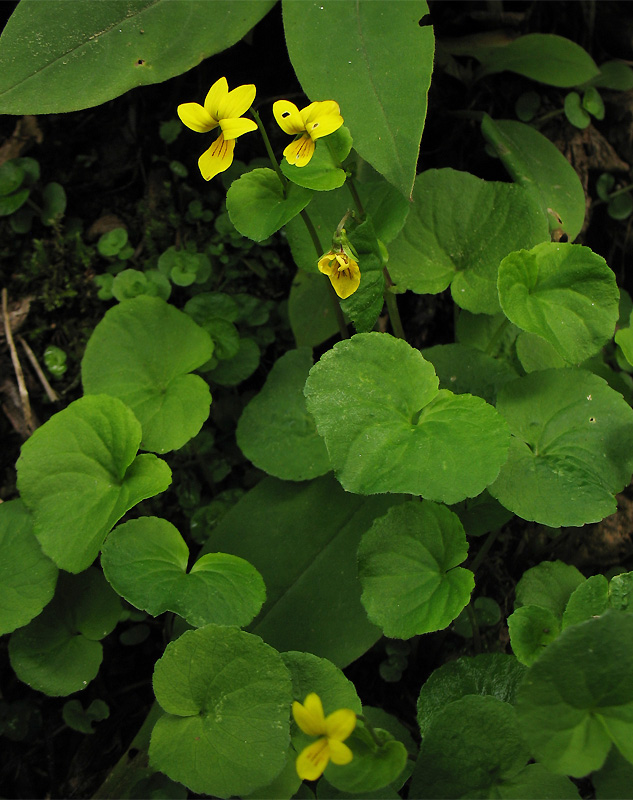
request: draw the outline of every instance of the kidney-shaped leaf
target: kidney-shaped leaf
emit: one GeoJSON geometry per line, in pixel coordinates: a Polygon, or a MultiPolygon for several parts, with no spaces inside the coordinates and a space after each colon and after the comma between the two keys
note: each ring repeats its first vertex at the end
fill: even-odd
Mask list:
{"type": "Polygon", "coordinates": [[[156,664],[153,683],[156,697],[166,714],[157,721],[152,733],[149,751],[151,765],[197,793],[223,798],[242,796],[268,784],[284,767],[289,741],[289,714],[292,698],[290,677],[280,655],[258,637],[230,627],[209,625],[189,632],[168,645],[163,656],[156,664]]]}
{"type": "Polygon", "coordinates": [[[500,264],[498,281],[499,299],[504,313],[515,325],[548,341],[565,361],[577,364],[596,354],[613,335],[619,314],[619,292],[614,274],[602,257],[582,245],[548,242],[536,245],[531,251],[523,250],[509,254],[500,264]]]}
{"type": "Polygon", "coordinates": [[[101,561],[105,576],[117,592],[133,605],[155,616],[169,610],[183,617],[192,626],[199,627],[208,623],[241,627],[249,623],[258,612],[265,599],[265,589],[263,581],[257,570],[242,558],[222,553],[210,553],[197,560],[187,575],[189,550],[177,529],[168,521],[155,517],[144,517],[121,524],[110,534],[103,547],[101,561]]]}
{"type": "Polygon", "coordinates": [[[72,572],[82,572],[94,561],[107,534],[118,520],[131,508],[142,500],[164,491],[171,482],[171,471],[165,462],[150,454],[136,455],[141,438],[141,426],[130,409],[118,399],[104,395],[82,397],[53,416],[32,435],[23,446],[17,463],[18,485],[23,501],[33,514],[35,533],[44,552],[62,569],[72,572]]]}
{"type": "Polygon", "coordinates": [[[286,480],[306,480],[324,474],[331,469],[325,444],[317,432],[313,419],[307,411],[303,388],[313,362],[311,348],[301,348],[286,353],[274,364],[264,386],[245,408],[239,421],[236,434],[237,442],[243,453],[259,468],[276,477],[286,480]]]}
{"type": "Polygon", "coordinates": [[[620,394],[611,389],[602,378],[580,369],[568,368],[535,372],[503,386],[499,391],[497,408],[508,422],[513,435],[508,460],[503,466],[498,479],[488,489],[504,506],[523,518],[554,527],[565,525],[577,526],[601,520],[616,511],[615,493],[629,483],[633,469],[633,411],[620,394]]]}
{"type": "Polygon", "coordinates": [[[202,378],[188,373],[204,364],[212,356],[213,346],[209,335],[187,315],[157,297],[140,296],[110,308],[94,330],[88,342],[82,363],[82,379],[86,395],[107,394],[123,400],[134,412],[142,427],[142,449],[161,453],[181,447],[198,432],[208,416],[211,398],[208,386],[202,378]]]}
{"type": "Polygon", "coordinates": [[[34,534],[32,517],[19,499],[0,504],[0,635],[8,633],[27,624],[42,611],[53,596],[58,574],[58,568],[43,552],[34,534]]]}
{"type": "Polygon", "coordinates": [[[521,187],[509,183],[486,181],[464,172],[447,169],[425,171],[417,177],[413,194],[413,206],[403,229],[390,247],[389,273],[398,287],[420,293],[438,293],[451,285],[452,298],[461,307],[475,313],[493,314],[499,311],[497,276],[500,261],[512,251],[531,248],[549,238],[548,222],[538,202],[521,187]]]}
{"type": "Polygon", "coordinates": [[[204,58],[225,49],[240,40],[274,4],[274,0],[251,0],[237,4],[232,0],[216,0],[212,3],[200,2],[172,2],[164,0],[103,0],[95,4],[77,0],[49,0],[45,3],[27,0],[20,3],[7,24],[0,40],[0,112],[7,114],[40,114],[73,111],[101,104],[137,86],[162,82],[192,68],[204,58]]]}
{"type": "Polygon", "coordinates": [[[480,398],[469,395],[455,395],[446,390],[438,390],[438,380],[432,365],[404,341],[382,333],[366,333],[336,344],[311,370],[305,388],[308,410],[315,419],[318,431],[324,437],[332,464],[343,487],[348,491],[363,494],[390,492],[410,493],[446,503],[454,503],[479,494],[497,475],[507,456],[508,429],[493,408],[480,398]]]}
{"type": "Polygon", "coordinates": [[[386,636],[393,638],[404,638],[445,628],[468,603],[474,584],[473,572],[458,566],[466,559],[468,548],[465,533],[457,515],[445,507],[428,501],[412,501],[390,508],[386,516],[377,519],[363,537],[358,550],[359,574],[363,591],[361,598],[370,620],[382,628],[386,636]]]}
{"type": "Polygon", "coordinates": [[[609,609],[604,615],[565,629],[529,669],[517,695],[517,710],[522,730],[536,759],[555,772],[581,777],[602,766],[613,742],[627,760],[633,763],[633,683],[630,678],[633,671],[633,615],[609,609]]]}

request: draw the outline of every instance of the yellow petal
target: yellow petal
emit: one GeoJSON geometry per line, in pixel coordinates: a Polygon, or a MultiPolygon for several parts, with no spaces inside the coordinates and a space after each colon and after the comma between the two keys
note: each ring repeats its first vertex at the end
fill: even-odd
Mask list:
{"type": "Polygon", "coordinates": [[[327,765],[330,759],[330,749],[327,738],[323,737],[305,748],[298,756],[296,762],[296,767],[297,773],[302,780],[315,780],[321,776],[327,765]]]}
{"type": "Polygon", "coordinates": [[[283,131],[291,135],[297,134],[305,130],[301,115],[296,105],[289,101],[285,100],[278,100],[273,105],[273,113],[276,121],[283,131]]]}
{"type": "Polygon", "coordinates": [[[330,134],[340,128],[344,121],[338,105],[335,101],[324,101],[312,103],[301,111],[301,115],[305,129],[310,135],[313,140],[330,134]]]}
{"type": "Polygon", "coordinates": [[[325,721],[323,709],[321,701],[319,697],[316,693],[311,693],[306,698],[303,705],[294,700],[292,707],[292,712],[295,720],[300,729],[305,733],[312,736],[322,736],[325,732],[325,721]]]}
{"type": "Polygon", "coordinates": [[[328,743],[329,745],[329,754],[333,763],[339,765],[344,765],[350,763],[353,758],[353,754],[350,748],[342,742],[340,741],[330,739],[328,743]]]}
{"type": "Polygon", "coordinates": [[[247,118],[237,117],[239,118],[223,119],[220,120],[220,124],[225,140],[237,138],[245,133],[253,131],[257,129],[257,125],[254,121],[247,118]]]}
{"type": "Polygon", "coordinates": [[[332,270],[330,276],[330,280],[335,291],[341,299],[345,299],[353,294],[359,288],[361,276],[359,268],[356,262],[350,259],[348,269],[342,269],[339,267],[338,271],[332,270]]]}
{"type": "Polygon", "coordinates": [[[209,114],[218,122],[220,118],[218,109],[223,100],[228,94],[228,84],[226,78],[222,77],[213,84],[206,96],[204,103],[204,107],[209,114]]]}
{"type": "Polygon", "coordinates": [[[254,84],[250,84],[237,87],[228,93],[221,101],[218,108],[218,119],[232,119],[242,116],[251,106],[255,98],[256,92],[256,88],[254,84]]]}
{"type": "Polygon", "coordinates": [[[235,143],[235,139],[225,140],[221,132],[212,146],[199,157],[198,164],[203,178],[208,181],[216,175],[228,169],[232,162],[235,143]]]}
{"type": "Polygon", "coordinates": [[[182,122],[191,129],[197,132],[207,132],[214,129],[218,124],[205,109],[199,103],[186,103],[180,104],[177,108],[177,113],[182,122]]]}
{"type": "Polygon", "coordinates": [[[328,715],[325,720],[325,727],[328,738],[337,740],[341,742],[348,738],[356,726],[357,718],[355,713],[351,709],[342,708],[328,715]]]}
{"type": "Polygon", "coordinates": [[[334,254],[328,253],[321,258],[318,262],[318,268],[320,272],[329,276],[332,271],[338,271],[338,263],[334,254]]]}
{"type": "Polygon", "coordinates": [[[285,148],[283,153],[288,162],[298,167],[302,167],[308,164],[311,159],[315,149],[314,143],[308,134],[305,134],[294,141],[285,148]]]}

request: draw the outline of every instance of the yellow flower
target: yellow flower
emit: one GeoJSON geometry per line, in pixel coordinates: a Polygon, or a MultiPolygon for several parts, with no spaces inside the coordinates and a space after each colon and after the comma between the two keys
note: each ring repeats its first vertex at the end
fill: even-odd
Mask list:
{"type": "Polygon", "coordinates": [[[207,181],[219,173],[225,171],[232,164],[235,140],[238,136],[257,129],[257,125],[253,120],[241,118],[252,104],[255,97],[256,87],[252,84],[240,86],[229,92],[226,78],[222,77],[214,83],[207,94],[203,105],[194,102],[181,104],[177,108],[178,116],[185,125],[196,132],[208,132],[220,126],[221,130],[220,134],[211,147],[203,153],[198,162],[202,176],[207,181]]]}
{"type": "Polygon", "coordinates": [[[319,271],[329,276],[332,285],[337,294],[340,298],[345,299],[350,296],[359,288],[361,277],[360,269],[357,262],[342,251],[338,252],[331,251],[318,260],[318,267],[319,271]]]}
{"type": "Polygon", "coordinates": [[[302,751],[297,758],[296,765],[297,773],[302,780],[315,780],[320,777],[331,759],[334,764],[343,765],[351,762],[353,755],[349,747],[343,743],[351,734],[356,724],[356,715],[351,709],[339,709],[325,717],[321,700],[316,693],[310,693],[305,699],[303,705],[294,700],[292,707],[293,716],[300,729],[308,735],[321,737],[302,751]]]}
{"type": "Polygon", "coordinates": [[[284,132],[292,135],[303,134],[284,149],[284,155],[289,163],[302,167],[309,163],[315,149],[314,140],[332,133],[340,128],[343,123],[343,118],[340,113],[339,105],[333,100],[312,103],[300,111],[291,101],[281,100],[273,103],[273,112],[277,122],[284,132]]]}

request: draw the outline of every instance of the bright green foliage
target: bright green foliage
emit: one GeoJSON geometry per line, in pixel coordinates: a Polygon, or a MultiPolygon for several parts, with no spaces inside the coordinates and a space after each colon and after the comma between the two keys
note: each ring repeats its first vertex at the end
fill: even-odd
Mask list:
{"type": "Polygon", "coordinates": [[[419,21],[428,11],[427,2],[421,1],[391,0],[388,6],[368,0],[324,0],[307,4],[300,0],[283,0],[284,25],[289,55],[303,89],[312,101],[335,96],[354,139],[356,151],[406,196],[412,193],[420,142],[426,115],[426,99],[433,67],[434,43],[433,29],[429,26],[419,27],[419,21]],[[327,58],[314,58],[315,42],[327,48],[327,58]],[[397,47],[389,46],[386,42],[397,43],[397,47]]]}
{"type": "Polygon", "coordinates": [[[82,379],[86,395],[105,394],[117,397],[128,405],[140,421],[143,431],[142,449],[163,453],[181,447],[198,432],[208,416],[211,399],[208,385],[198,376],[188,374],[209,359],[214,348],[207,333],[192,321],[190,317],[157,297],[139,296],[109,309],[90,337],[82,363],[82,379]]]}
{"type": "Polygon", "coordinates": [[[330,763],[324,772],[324,776],[328,783],[340,790],[354,794],[365,794],[387,786],[397,779],[407,764],[407,753],[403,744],[395,739],[388,731],[378,728],[374,729],[374,734],[380,740],[378,745],[364,726],[358,725],[346,742],[353,753],[353,759],[348,765],[342,766],[330,763]]]}
{"type": "Polygon", "coordinates": [[[117,256],[128,243],[128,234],[126,229],[122,227],[118,227],[104,233],[100,237],[97,243],[97,249],[100,254],[107,258],[111,258],[117,256]]]}
{"type": "Polygon", "coordinates": [[[521,663],[529,666],[540,656],[544,648],[557,638],[561,629],[560,619],[549,609],[536,605],[526,605],[518,608],[507,619],[513,653],[521,663]]]}
{"type": "Polygon", "coordinates": [[[540,244],[531,250],[512,253],[504,258],[499,267],[498,285],[500,302],[506,316],[518,327],[540,336],[553,345],[559,355],[569,363],[577,364],[596,354],[613,335],[618,317],[619,292],[614,274],[603,259],[588,248],[579,245],[549,242],[540,244]]]}
{"type": "Polygon", "coordinates": [[[0,634],[8,633],[27,624],[42,611],[53,596],[58,574],[58,568],[43,552],[33,532],[33,523],[31,515],[19,499],[0,504],[0,634]]]}
{"type": "Polygon", "coordinates": [[[376,520],[362,539],[358,551],[360,580],[363,590],[361,600],[371,621],[381,627],[386,636],[393,638],[404,638],[445,628],[469,602],[474,583],[473,573],[458,566],[465,560],[468,548],[463,528],[457,516],[446,507],[427,501],[411,501],[391,508],[387,515],[376,520]]]}
{"type": "Polygon", "coordinates": [[[563,358],[552,344],[537,334],[520,331],[515,341],[516,355],[526,373],[553,368],[560,368],[568,366],[568,362],[563,358]]]}
{"type": "Polygon", "coordinates": [[[499,391],[497,409],[507,421],[513,434],[508,460],[502,467],[499,477],[489,488],[490,493],[506,507],[523,518],[554,527],[599,521],[616,510],[615,494],[629,482],[633,468],[633,412],[621,395],[610,388],[602,378],[582,370],[570,369],[536,372],[507,384],[499,391]]]}
{"type": "Polygon", "coordinates": [[[348,129],[344,126],[333,133],[316,141],[316,150],[309,163],[303,167],[298,167],[283,159],[280,166],[283,174],[291,181],[299,186],[318,191],[328,191],[342,186],[346,179],[346,171],[341,168],[341,164],[349,154],[352,146],[352,139],[348,129]]]}
{"type": "Polygon", "coordinates": [[[65,696],[83,689],[96,676],[103,657],[102,645],[98,642],[114,629],[121,612],[120,600],[97,569],[91,568],[79,575],[61,574],[53,601],[28,625],[12,634],[9,644],[9,655],[12,667],[18,677],[33,688],[52,696],[65,696]]]}
{"type": "Polygon", "coordinates": [[[94,733],[93,722],[98,722],[109,718],[109,708],[105,702],[101,700],[93,700],[90,704],[88,708],[84,710],[80,700],[74,699],[65,703],[62,709],[62,715],[65,723],[71,728],[82,733],[89,734],[94,733]]]}
{"type": "Polygon", "coordinates": [[[405,342],[385,334],[366,333],[336,344],[311,370],[305,389],[308,409],[315,419],[319,433],[324,437],[332,464],[345,490],[365,494],[392,492],[411,493],[442,502],[453,503],[478,494],[495,478],[507,455],[508,436],[506,426],[491,406],[480,398],[438,390],[438,380],[431,364],[405,342]]]}
{"type": "Polygon", "coordinates": [[[285,480],[307,480],[324,474],[331,469],[324,442],[318,434],[313,419],[307,411],[303,388],[313,362],[310,348],[303,348],[285,353],[274,365],[261,391],[245,408],[239,421],[236,434],[237,442],[243,452],[255,465],[269,474],[285,480]]]}
{"type": "Polygon", "coordinates": [[[550,610],[556,617],[561,618],[568,601],[573,592],[584,582],[584,577],[577,568],[560,561],[543,562],[525,572],[517,584],[516,590],[515,608],[528,605],[536,605],[550,610]]]}
{"type": "Polygon", "coordinates": [[[167,610],[179,614],[192,626],[199,627],[211,622],[221,625],[245,626],[254,618],[265,600],[265,588],[261,576],[248,562],[235,556],[221,553],[211,553],[203,556],[195,562],[187,574],[189,549],[176,528],[168,521],[154,517],[141,517],[118,526],[109,536],[103,548],[101,563],[107,579],[117,592],[133,605],[157,616],[167,610]]]}
{"type": "Polygon", "coordinates": [[[284,767],[289,740],[289,711],[292,698],[290,677],[280,655],[257,637],[234,628],[208,625],[195,631],[189,631],[168,645],[163,656],[156,664],[153,684],[157,700],[166,713],[157,722],[152,733],[149,752],[151,764],[174,780],[183,783],[194,792],[223,798],[249,793],[269,783],[284,767]]]}
{"type": "Polygon", "coordinates": [[[578,44],[566,38],[551,34],[532,33],[518,38],[504,46],[491,48],[485,54],[478,57],[481,62],[481,67],[477,74],[479,78],[490,74],[508,70],[548,85],[565,88],[580,85],[599,76],[599,69],[589,54],[578,44]]]}
{"type": "Polygon", "coordinates": [[[403,229],[390,247],[389,269],[395,283],[402,289],[406,288],[418,293],[437,293],[451,286],[451,293],[456,304],[475,313],[493,314],[499,311],[497,291],[497,270],[502,259],[515,250],[528,249],[549,238],[547,220],[536,199],[521,187],[506,183],[485,181],[467,173],[449,169],[427,170],[417,177],[413,195],[414,204],[403,229]]]}
{"type": "Polygon", "coordinates": [[[251,629],[280,651],[304,650],[326,658],[343,668],[364,653],[381,635],[380,630],[369,622],[360,600],[361,589],[356,570],[356,553],[361,534],[398,499],[385,496],[366,498],[344,492],[332,476],[325,476],[306,483],[286,483],[270,478],[264,480],[242,498],[226,515],[215,529],[206,550],[211,547],[246,558],[261,574],[266,585],[267,601],[251,629]]]}
{"type": "Polygon", "coordinates": [[[53,416],[32,435],[23,446],[17,465],[18,485],[22,499],[33,515],[35,533],[44,552],[62,569],[72,572],[84,571],[94,560],[106,535],[122,515],[142,500],[164,491],[171,482],[171,472],[166,463],[151,454],[137,455],[141,437],[141,426],[131,411],[118,399],[104,395],[82,397],[53,416]]]}
{"type": "Polygon", "coordinates": [[[60,377],[67,371],[67,356],[65,352],[59,348],[51,344],[44,352],[44,362],[49,372],[56,377],[60,377]]]}
{"type": "MultiPolygon", "coordinates": [[[[302,703],[310,692],[316,692],[319,696],[327,713],[327,709],[348,708],[358,714],[363,710],[353,683],[345,677],[341,670],[325,658],[320,658],[310,653],[296,651],[282,652],[282,658],[290,673],[292,681],[292,698],[302,703]]],[[[292,720],[291,725],[293,737],[299,736],[299,728],[292,720]]]]}
{"type": "Polygon", "coordinates": [[[627,91],[633,88],[633,70],[625,63],[621,61],[613,60],[604,63],[600,65],[600,74],[591,81],[592,85],[620,91],[627,91]]]}
{"type": "Polygon", "coordinates": [[[609,581],[601,574],[592,576],[577,587],[570,597],[563,615],[563,627],[567,627],[603,614],[609,608],[622,611],[632,611],[631,599],[633,588],[633,572],[616,575],[609,581]]]}
{"type": "Polygon", "coordinates": [[[633,615],[610,610],[601,616],[565,629],[530,668],[518,692],[517,709],[522,730],[536,759],[553,771],[579,777],[602,767],[613,742],[627,760],[633,763],[633,687],[630,677],[633,667],[633,615]]]}
{"type": "Polygon", "coordinates": [[[533,128],[520,122],[505,120],[494,121],[484,113],[481,129],[484,136],[492,146],[514,180],[533,194],[539,200],[542,210],[549,215],[551,229],[562,228],[572,242],[577,237],[583,225],[585,213],[585,193],[579,178],[572,166],[551,141],[533,128]]]}
{"type": "Polygon", "coordinates": [[[497,653],[486,653],[471,657],[463,657],[447,663],[435,670],[423,685],[417,703],[417,719],[421,734],[424,738],[433,718],[451,703],[467,695],[491,696],[505,703],[514,704],[517,688],[525,672],[525,667],[513,656],[497,653]]]}
{"type": "Polygon", "coordinates": [[[530,752],[519,731],[516,712],[512,706],[492,696],[469,695],[450,703],[433,717],[424,737],[414,771],[410,791],[411,796],[417,798],[460,798],[465,797],[502,798],[579,798],[577,790],[568,778],[551,774],[540,765],[528,765],[530,752]]]}
{"type": "Polygon", "coordinates": [[[235,5],[231,0],[216,0],[212,3],[173,3],[168,0],[103,0],[97,4],[57,0],[41,3],[36,0],[25,0],[13,13],[0,38],[0,57],[3,67],[0,83],[0,112],[7,114],[41,114],[72,111],[101,104],[137,86],[161,82],[192,68],[204,58],[228,47],[238,41],[274,4],[273,0],[252,0],[235,5]],[[29,59],[23,58],[24,46],[28,47],[29,59]]]}
{"type": "Polygon", "coordinates": [[[323,343],[337,332],[338,326],[330,298],[330,283],[321,273],[315,274],[306,272],[300,269],[297,273],[291,288],[288,302],[288,311],[291,328],[298,348],[305,347],[315,347],[323,343]]]}
{"type": "Polygon", "coordinates": [[[288,183],[285,188],[273,170],[266,168],[259,168],[243,174],[238,180],[233,182],[227,194],[227,210],[232,223],[241,234],[258,242],[265,240],[303,210],[310,202],[313,192],[294,183],[288,183]]]}

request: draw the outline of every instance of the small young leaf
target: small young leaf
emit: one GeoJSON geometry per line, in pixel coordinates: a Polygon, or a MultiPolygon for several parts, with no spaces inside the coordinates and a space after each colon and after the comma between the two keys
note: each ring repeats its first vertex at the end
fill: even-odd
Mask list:
{"type": "Polygon", "coordinates": [[[525,605],[518,608],[507,619],[512,649],[518,660],[528,666],[538,659],[544,648],[557,638],[560,632],[560,621],[549,609],[535,605],[525,605]]]}
{"type": "Polygon", "coordinates": [[[525,571],[516,586],[515,609],[527,605],[535,605],[547,609],[559,620],[563,618],[563,613],[570,598],[575,590],[585,583],[585,579],[578,569],[561,561],[545,561],[525,571]]]}
{"type": "Polygon", "coordinates": [[[326,137],[321,138],[316,141],[316,149],[309,163],[301,168],[289,163],[284,157],[281,163],[281,170],[288,179],[299,186],[318,191],[328,191],[342,186],[346,179],[346,172],[338,166],[347,156],[351,150],[352,140],[348,129],[344,126],[326,137]]]}
{"type": "Polygon", "coordinates": [[[591,80],[592,85],[618,91],[627,91],[633,88],[633,71],[630,66],[621,61],[613,60],[603,63],[600,67],[600,74],[591,80]]]}
{"type": "Polygon", "coordinates": [[[105,702],[101,700],[93,700],[85,711],[79,699],[75,699],[66,702],[62,709],[62,716],[66,724],[71,728],[82,733],[89,734],[94,733],[93,722],[101,721],[109,717],[109,708],[105,702]]]}
{"type": "Polygon", "coordinates": [[[591,123],[591,117],[583,107],[580,96],[577,92],[570,92],[565,96],[564,105],[564,111],[567,119],[575,128],[584,129],[591,123]]]}
{"type": "Polygon", "coordinates": [[[590,86],[584,91],[582,101],[582,107],[594,117],[599,120],[603,120],[605,115],[605,110],[604,103],[600,94],[594,86],[590,86]]]}

